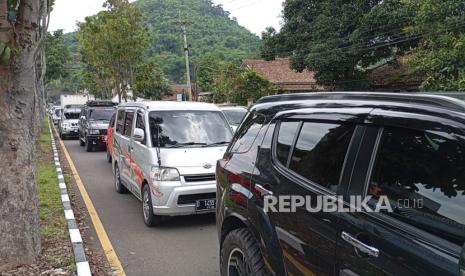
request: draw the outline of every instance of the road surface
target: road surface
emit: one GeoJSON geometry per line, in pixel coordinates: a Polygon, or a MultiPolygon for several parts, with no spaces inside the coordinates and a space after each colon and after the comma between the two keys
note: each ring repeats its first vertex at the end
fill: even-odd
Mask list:
{"type": "Polygon", "coordinates": [[[106,152],[95,152],[89,153],[85,151],[84,147],[80,147],[77,140],[65,140],[65,144],[94,205],[127,275],[219,275],[218,243],[214,215],[193,216],[172,218],[168,220],[161,226],[154,228],[146,228],[142,218],[141,203],[131,194],[119,195],[115,190],[111,166],[106,160],[106,152]]]}

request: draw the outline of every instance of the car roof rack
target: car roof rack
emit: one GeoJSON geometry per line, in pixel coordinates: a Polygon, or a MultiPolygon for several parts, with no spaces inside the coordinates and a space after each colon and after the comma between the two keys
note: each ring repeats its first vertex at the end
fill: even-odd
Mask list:
{"type": "Polygon", "coordinates": [[[100,101],[92,100],[94,101],[89,101],[85,104],[89,107],[114,107],[118,104],[111,101],[100,101]]]}
{"type": "Polygon", "coordinates": [[[446,93],[396,93],[374,92],[315,92],[313,93],[307,93],[285,94],[269,96],[264,97],[258,100],[255,104],[274,103],[287,101],[326,100],[346,100],[369,101],[391,102],[420,104],[443,108],[449,109],[454,111],[465,112],[465,93],[457,92],[446,93]]]}

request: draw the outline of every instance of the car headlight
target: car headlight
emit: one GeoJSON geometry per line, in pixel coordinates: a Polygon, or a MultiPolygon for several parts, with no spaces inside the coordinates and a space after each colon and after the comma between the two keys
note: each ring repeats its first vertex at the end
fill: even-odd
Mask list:
{"type": "Polygon", "coordinates": [[[154,166],[151,171],[151,179],[154,181],[180,181],[180,175],[177,169],[173,168],[169,168],[154,166]]]}
{"type": "Polygon", "coordinates": [[[99,133],[99,130],[94,129],[90,129],[89,132],[90,135],[99,135],[100,131],[99,133]]]}

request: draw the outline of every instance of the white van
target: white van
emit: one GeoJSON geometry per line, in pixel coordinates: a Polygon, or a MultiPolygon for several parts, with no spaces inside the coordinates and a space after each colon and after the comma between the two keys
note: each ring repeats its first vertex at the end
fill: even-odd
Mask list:
{"type": "Polygon", "coordinates": [[[164,216],[188,215],[215,211],[216,205],[216,195],[215,172],[216,161],[222,157],[232,137],[232,132],[225,117],[218,107],[212,104],[188,102],[140,102],[124,104],[118,107],[115,123],[114,147],[112,161],[116,190],[119,193],[131,192],[142,201],[143,218],[146,225],[151,226],[159,224],[164,216]]]}

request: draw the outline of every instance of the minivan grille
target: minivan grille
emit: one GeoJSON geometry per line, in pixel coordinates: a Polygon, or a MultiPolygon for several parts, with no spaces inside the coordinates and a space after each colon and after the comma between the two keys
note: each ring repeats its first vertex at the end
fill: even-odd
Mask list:
{"type": "Polygon", "coordinates": [[[216,197],[216,193],[214,192],[212,193],[193,194],[187,195],[180,195],[178,198],[178,205],[195,204],[197,200],[215,199],[216,197]]]}
{"type": "Polygon", "coordinates": [[[215,174],[201,174],[197,175],[185,175],[184,178],[186,182],[202,182],[211,181],[215,181],[215,174]]]}

